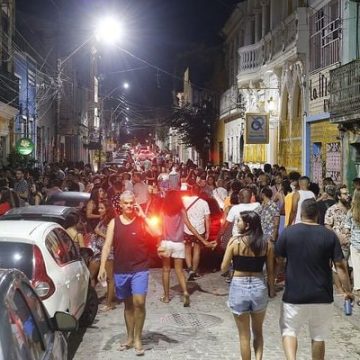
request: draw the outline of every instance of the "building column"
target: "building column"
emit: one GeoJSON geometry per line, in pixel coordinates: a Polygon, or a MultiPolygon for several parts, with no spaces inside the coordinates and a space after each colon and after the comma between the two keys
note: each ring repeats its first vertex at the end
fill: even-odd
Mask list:
{"type": "Polygon", "coordinates": [[[256,9],[254,10],[255,24],[255,32],[254,41],[255,43],[259,42],[262,37],[262,18],[261,9],[256,9]]]}
{"type": "Polygon", "coordinates": [[[277,0],[270,0],[270,30],[272,30],[278,25],[280,21],[281,11],[281,4],[278,3],[281,1],[277,0]]]}
{"type": "Polygon", "coordinates": [[[269,4],[268,0],[263,0],[261,3],[262,11],[261,9],[262,21],[262,37],[263,39],[269,30],[269,4]]]}
{"type": "Polygon", "coordinates": [[[253,33],[252,22],[254,21],[254,17],[253,16],[249,16],[246,18],[245,33],[244,45],[247,46],[252,44],[252,31],[253,33]]]}
{"type": "Polygon", "coordinates": [[[275,165],[278,161],[278,150],[278,135],[279,119],[270,115],[269,126],[269,142],[267,154],[267,162],[273,165],[274,163],[275,165]]]}

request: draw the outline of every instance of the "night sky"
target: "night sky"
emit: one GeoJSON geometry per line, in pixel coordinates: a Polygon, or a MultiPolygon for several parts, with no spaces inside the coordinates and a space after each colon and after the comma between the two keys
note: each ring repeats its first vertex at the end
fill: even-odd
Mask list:
{"type": "Polygon", "coordinates": [[[161,69],[157,70],[130,56],[118,49],[104,49],[102,59],[102,71],[106,73],[118,72],[109,76],[118,81],[127,81],[131,84],[131,88],[127,96],[135,102],[156,106],[171,105],[171,88],[181,86],[180,81],[160,71],[164,70],[172,74],[177,63],[177,58],[184,52],[198,48],[203,44],[210,46],[221,46],[220,31],[238,0],[30,0],[17,0],[17,6],[21,11],[54,20],[60,15],[68,36],[70,47],[76,47],[82,37],[86,38],[86,34],[90,32],[96,19],[100,14],[113,13],[122,17],[127,29],[126,41],[121,46],[136,56],[161,69]],[[118,73],[128,69],[135,69],[134,71],[118,73]]]}

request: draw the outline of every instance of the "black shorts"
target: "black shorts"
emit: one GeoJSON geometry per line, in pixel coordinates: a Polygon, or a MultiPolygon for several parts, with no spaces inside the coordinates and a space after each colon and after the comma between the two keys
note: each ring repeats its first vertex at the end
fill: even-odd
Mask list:
{"type": "MultiPolygon", "coordinates": [[[[195,235],[191,235],[184,233],[184,243],[186,244],[190,244],[197,243],[195,244],[203,245],[203,244],[195,235]]],[[[199,234],[203,237],[204,237],[205,234],[199,234]]]]}

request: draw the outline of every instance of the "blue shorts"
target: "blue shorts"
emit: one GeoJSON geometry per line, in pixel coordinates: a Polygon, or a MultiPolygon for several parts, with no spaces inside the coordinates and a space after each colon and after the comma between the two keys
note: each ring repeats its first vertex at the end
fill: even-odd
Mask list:
{"type": "Polygon", "coordinates": [[[228,305],[232,312],[237,315],[240,315],[245,313],[260,312],[265,310],[267,306],[268,300],[268,290],[267,286],[263,277],[255,277],[252,276],[248,277],[233,277],[230,287],[228,305]]]}
{"type": "Polygon", "coordinates": [[[143,271],[131,273],[114,274],[115,289],[116,295],[118,299],[125,299],[130,297],[134,295],[146,295],[148,291],[149,271],[143,271]]]}

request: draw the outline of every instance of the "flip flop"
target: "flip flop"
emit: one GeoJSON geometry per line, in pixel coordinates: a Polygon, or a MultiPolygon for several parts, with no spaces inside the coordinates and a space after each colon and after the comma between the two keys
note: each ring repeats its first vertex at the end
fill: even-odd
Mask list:
{"type": "Polygon", "coordinates": [[[135,355],[138,356],[144,356],[145,352],[145,350],[143,348],[139,349],[135,348],[134,351],[135,349],[135,355]]]}
{"type": "Polygon", "coordinates": [[[101,312],[107,312],[115,309],[117,307],[113,306],[110,306],[106,305],[98,310],[101,312]]]}
{"type": "Polygon", "coordinates": [[[120,344],[119,349],[117,350],[121,351],[125,351],[130,349],[134,346],[132,345],[124,344],[120,344]]]}
{"type": "Polygon", "coordinates": [[[165,296],[161,296],[159,300],[164,303],[169,303],[170,301],[168,298],[167,301],[165,296]]]}

